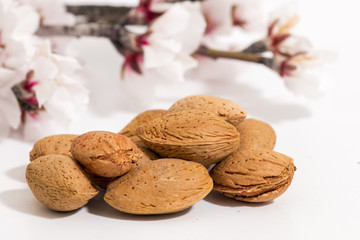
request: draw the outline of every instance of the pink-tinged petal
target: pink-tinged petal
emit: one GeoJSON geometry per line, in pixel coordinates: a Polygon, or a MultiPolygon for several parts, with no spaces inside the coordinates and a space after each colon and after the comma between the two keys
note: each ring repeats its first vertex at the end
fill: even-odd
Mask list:
{"type": "Polygon", "coordinates": [[[76,20],[75,16],[72,14],[67,12],[65,6],[65,1],[63,0],[50,0],[52,1],[46,0],[16,0],[23,4],[29,5],[36,9],[41,19],[43,25],[71,25],[75,24],[76,20]]]}
{"type": "Polygon", "coordinates": [[[68,126],[63,124],[59,122],[50,115],[45,111],[42,111],[35,115],[26,114],[24,117],[24,123],[22,131],[22,136],[25,140],[32,141],[45,137],[50,135],[63,133],[67,132],[67,128],[68,126]]]}
{"type": "Polygon", "coordinates": [[[19,127],[21,118],[21,111],[17,100],[14,94],[11,89],[11,86],[10,88],[6,87],[1,87],[0,90],[0,113],[1,111],[4,116],[5,121],[6,119],[6,124],[12,128],[15,129],[19,127]]]}
{"type": "Polygon", "coordinates": [[[311,98],[317,98],[321,97],[328,92],[331,87],[332,83],[332,77],[328,73],[329,67],[336,57],[333,53],[321,51],[319,52],[312,52],[308,54],[299,55],[290,60],[290,63],[297,67],[293,71],[289,71],[287,75],[284,78],[285,84],[287,88],[292,91],[296,94],[305,96],[311,98]]]}
{"type": "Polygon", "coordinates": [[[13,86],[18,83],[23,79],[20,78],[22,78],[19,73],[13,70],[8,69],[0,67],[0,90],[3,89],[9,89],[13,86]]]}
{"type": "Polygon", "coordinates": [[[15,28],[13,33],[15,37],[19,37],[20,38],[25,35],[34,34],[38,28],[39,27],[40,17],[38,14],[35,10],[35,9],[28,5],[20,5],[16,10],[16,16],[18,20],[15,28]]]}
{"type": "Polygon", "coordinates": [[[155,20],[150,26],[150,31],[154,34],[161,35],[159,36],[166,37],[173,37],[173,36],[178,34],[183,31],[188,27],[188,21],[190,17],[190,13],[180,4],[174,4],[171,8],[162,15],[155,20]]]}
{"type": "Polygon", "coordinates": [[[187,23],[187,28],[183,31],[174,37],[177,41],[181,42],[182,46],[182,52],[189,54],[191,54],[196,51],[200,44],[204,35],[206,27],[206,22],[204,17],[201,12],[200,5],[201,4],[197,3],[183,2],[183,6],[190,14],[187,23]]]}
{"type": "Polygon", "coordinates": [[[66,125],[70,123],[72,119],[71,115],[72,116],[78,115],[75,106],[73,102],[73,98],[67,89],[64,87],[59,86],[55,90],[50,98],[44,103],[44,107],[49,115],[60,123],[66,125]]]}
{"type": "Polygon", "coordinates": [[[228,34],[231,32],[232,26],[231,10],[234,2],[233,0],[225,0],[221,1],[215,0],[207,0],[202,3],[201,7],[204,15],[206,19],[207,25],[206,34],[228,34]]]}
{"type": "Polygon", "coordinates": [[[161,66],[170,62],[174,59],[176,55],[181,49],[181,45],[177,42],[171,39],[167,40],[159,39],[160,40],[151,41],[151,43],[149,46],[145,46],[143,47],[144,59],[144,67],[147,68],[152,68],[161,66]]]}
{"type": "Polygon", "coordinates": [[[260,0],[235,0],[232,7],[232,22],[234,26],[238,26],[246,30],[250,31],[254,31],[263,30],[265,27],[265,12],[262,6],[264,1],[260,0]]]}
{"type": "Polygon", "coordinates": [[[307,38],[294,35],[288,35],[284,40],[279,43],[277,47],[278,47],[279,51],[291,55],[295,54],[297,52],[308,52],[312,51],[313,48],[311,43],[310,42],[307,38]]]}
{"type": "Polygon", "coordinates": [[[197,60],[185,54],[179,54],[176,59],[168,64],[161,67],[159,67],[155,69],[159,76],[164,79],[167,79],[168,82],[183,82],[185,79],[185,74],[188,70],[196,67],[197,65],[197,60]]]}
{"type": "Polygon", "coordinates": [[[64,56],[56,54],[52,54],[52,59],[55,64],[57,67],[59,72],[73,72],[77,71],[81,69],[81,65],[80,64],[76,59],[72,57],[64,56]]]}
{"type": "Polygon", "coordinates": [[[58,70],[55,64],[50,61],[44,57],[40,57],[35,63],[33,67],[34,73],[34,81],[35,79],[38,83],[38,84],[34,86],[34,90],[39,103],[39,107],[43,106],[46,101],[52,97],[53,92],[54,92],[56,87],[53,82],[53,80],[58,73],[58,70]]]}

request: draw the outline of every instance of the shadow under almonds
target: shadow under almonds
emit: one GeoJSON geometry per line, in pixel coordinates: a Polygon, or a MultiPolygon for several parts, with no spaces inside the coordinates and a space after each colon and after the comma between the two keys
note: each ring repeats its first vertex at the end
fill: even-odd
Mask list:
{"type": "Polygon", "coordinates": [[[221,193],[214,190],[210,192],[204,199],[206,201],[213,204],[222,206],[227,207],[262,207],[270,204],[274,201],[270,201],[263,203],[251,203],[239,201],[231,198],[226,197],[221,193]]]}
{"type": "Polygon", "coordinates": [[[186,209],[182,211],[175,213],[155,215],[138,215],[125,213],[118,210],[112,207],[107,203],[105,202],[104,197],[105,192],[101,191],[97,196],[90,200],[86,206],[89,213],[103,217],[117,219],[121,220],[140,221],[157,221],[170,219],[182,216],[189,212],[191,208],[186,209]]]}
{"type": "Polygon", "coordinates": [[[18,189],[14,190],[10,190],[6,191],[0,193],[0,202],[12,209],[16,211],[24,213],[30,215],[49,219],[53,219],[67,217],[72,215],[77,211],[65,212],[57,212],[49,209],[44,206],[38,201],[35,198],[32,194],[30,189],[18,189]]]}
{"type": "Polygon", "coordinates": [[[25,174],[27,165],[24,165],[11,169],[6,172],[6,176],[14,180],[24,183],[26,183],[26,179],[25,174]]]}
{"type": "Polygon", "coordinates": [[[269,122],[274,123],[290,120],[295,120],[311,116],[311,111],[307,108],[297,103],[285,102],[281,102],[277,100],[269,98],[263,95],[261,91],[254,87],[244,84],[233,82],[220,83],[218,82],[212,82],[207,85],[206,94],[219,96],[230,99],[234,101],[243,107],[249,113],[253,116],[257,118],[264,119],[269,122]]]}

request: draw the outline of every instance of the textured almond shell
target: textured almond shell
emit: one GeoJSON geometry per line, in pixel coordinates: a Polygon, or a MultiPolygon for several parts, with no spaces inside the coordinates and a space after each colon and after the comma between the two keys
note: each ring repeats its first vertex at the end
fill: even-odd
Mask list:
{"type": "Polygon", "coordinates": [[[105,201],[113,207],[123,212],[142,215],[149,214],[161,214],[178,212],[190,207],[197,202],[204,198],[212,189],[213,183],[205,167],[198,163],[176,159],[161,159],[152,161],[147,164],[134,169],[125,175],[116,180],[109,185],[104,197],[105,201]]]}
{"type": "Polygon", "coordinates": [[[158,118],[138,129],[137,134],[148,147],[163,157],[177,158],[199,162],[205,166],[209,166],[220,161],[237,150],[239,142],[239,134],[234,126],[228,123],[218,116],[212,113],[198,110],[188,110],[165,115],[165,116],[158,118]]]}
{"type": "Polygon", "coordinates": [[[245,149],[258,148],[273,150],[275,146],[276,140],[276,135],[274,129],[267,123],[259,120],[253,119],[245,119],[239,123],[236,128],[239,132],[241,137],[240,140],[239,148],[245,150],[245,149]]]}
{"type": "Polygon", "coordinates": [[[97,195],[98,191],[91,185],[90,181],[85,173],[75,160],[65,155],[58,155],[50,154],[38,158],[30,162],[26,169],[26,180],[33,194],[42,204],[51,209],[57,211],[70,211],[83,207],[92,198],[97,195]]]}
{"type": "Polygon", "coordinates": [[[79,135],[69,134],[58,134],[60,135],[56,135],[48,136],[39,140],[34,144],[33,148],[30,153],[30,161],[32,161],[39,157],[50,154],[58,154],[67,155],[71,157],[72,156],[70,150],[71,145],[74,138],[78,136],[79,135]]]}
{"type": "Polygon", "coordinates": [[[153,110],[148,110],[143,112],[139,114],[133,119],[132,119],[130,123],[129,123],[118,133],[128,137],[132,137],[132,136],[136,135],[136,129],[146,123],[153,120],[154,119],[163,115],[167,112],[167,110],[159,109],[155,109],[153,110]]]}
{"type": "Polygon", "coordinates": [[[111,132],[101,131],[93,131],[81,135],[74,139],[71,148],[71,152],[75,159],[81,163],[84,167],[92,173],[102,177],[110,178],[120,176],[129,171],[132,167],[136,165],[137,161],[142,157],[142,153],[131,140],[125,136],[111,132]]]}
{"type": "Polygon", "coordinates": [[[242,107],[230,100],[218,97],[206,95],[196,95],[192,96],[189,96],[179,100],[170,107],[168,111],[169,113],[173,112],[177,112],[187,110],[202,110],[206,111],[211,112],[223,118],[230,123],[234,125],[238,124],[241,120],[246,118],[247,114],[245,110],[242,107]]]}
{"type": "Polygon", "coordinates": [[[155,160],[160,158],[160,156],[147,147],[138,136],[132,136],[130,138],[143,153],[143,159],[146,158],[150,160],[155,160]]]}
{"type": "Polygon", "coordinates": [[[217,165],[211,170],[210,174],[214,182],[214,189],[221,192],[226,196],[239,200],[249,202],[264,202],[272,200],[284,193],[291,183],[295,169],[292,158],[280,153],[271,150],[257,149],[256,150],[242,151],[238,151],[217,165]]]}

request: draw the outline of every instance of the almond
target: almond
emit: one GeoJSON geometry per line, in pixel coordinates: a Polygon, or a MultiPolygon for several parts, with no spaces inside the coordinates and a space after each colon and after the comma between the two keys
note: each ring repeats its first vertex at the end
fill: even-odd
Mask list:
{"type": "Polygon", "coordinates": [[[109,185],[105,194],[104,199],[108,204],[122,212],[145,215],[146,214],[161,214],[178,212],[190,207],[202,199],[212,190],[213,184],[211,179],[205,167],[198,163],[177,159],[161,159],[152,161],[145,165],[135,168],[125,175],[116,180],[109,185]]]}
{"type": "Polygon", "coordinates": [[[267,123],[259,120],[253,119],[245,119],[237,125],[236,124],[236,128],[239,132],[241,137],[239,146],[241,149],[260,148],[266,149],[273,150],[276,142],[276,134],[273,128],[267,123]]]}
{"type": "Polygon", "coordinates": [[[123,175],[127,172],[134,166],[136,166],[137,161],[142,157],[142,153],[128,137],[115,133],[104,131],[93,131],[81,135],[74,139],[71,148],[71,152],[75,159],[81,163],[86,169],[92,173],[102,177],[111,178],[123,175]]]}
{"type": "Polygon", "coordinates": [[[187,110],[201,110],[211,112],[218,115],[223,118],[230,123],[234,125],[238,124],[242,120],[246,118],[247,114],[245,110],[240,106],[234,102],[230,100],[218,97],[211,96],[207,95],[196,95],[192,96],[189,96],[179,100],[172,105],[168,111],[169,113],[187,110]]]}
{"type": "Polygon", "coordinates": [[[33,148],[30,153],[30,161],[32,161],[39,157],[50,154],[58,154],[67,155],[71,157],[72,156],[70,150],[71,145],[74,138],[78,136],[79,135],[69,134],[58,134],[60,135],[56,135],[48,136],[39,140],[34,144],[33,148]]]}
{"type": "Polygon", "coordinates": [[[239,134],[234,126],[225,121],[219,116],[209,112],[198,110],[188,110],[164,115],[137,129],[137,134],[149,148],[163,157],[177,158],[199,162],[205,166],[209,166],[220,161],[237,150],[239,143],[239,134]]]}
{"type": "Polygon", "coordinates": [[[143,112],[139,114],[133,119],[132,118],[131,122],[126,125],[119,133],[128,137],[132,137],[132,136],[136,135],[136,129],[144,124],[145,124],[150,121],[165,114],[167,111],[168,110],[159,109],[155,109],[153,110],[148,110],[143,112]]]}
{"type": "Polygon", "coordinates": [[[247,202],[264,202],[272,200],[284,193],[291,183],[295,169],[292,158],[280,153],[271,150],[259,149],[253,149],[246,151],[238,151],[218,164],[211,170],[210,174],[214,182],[214,189],[222,193],[228,197],[247,202]]]}
{"type": "Polygon", "coordinates": [[[33,194],[42,204],[51,209],[57,211],[70,211],[83,207],[92,198],[97,195],[98,191],[91,184],[89,179],[84,171],[74,159],[65,155],[50,154],[38,158],[30,162],[26,169],[26,180],[33,194]]]}

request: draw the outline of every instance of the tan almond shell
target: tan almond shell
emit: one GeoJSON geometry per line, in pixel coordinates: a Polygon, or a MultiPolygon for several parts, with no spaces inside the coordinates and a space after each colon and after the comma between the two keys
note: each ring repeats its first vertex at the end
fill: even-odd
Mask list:
{"type": "Polygon", "coordinates": [[[150,121],[167,113],[167,110],[159,109],[156,109],[152,110],[148,110],[143,112],[139,114],[126,125],[119,133],[128,137],[132,137],[132,136],[136,135],[136,129],[142,125],[150,121]]]}
{"type": "Polygon", "coordinates": [[[241,137],[240,140],[239,148],[245,150],[245,149],[258,148],[273,150],[275,146],[276,140],[276,134],[273,128],[268,123],[255,119],[251,119],[247,118],[240,122],[236,127],[239,132],[241,137]]]}
{"type": "Polygon", "coordinates": [[[214,182],[214,189],[225,194],[225,196],[247,202],[264,202],[272,200],[284,193],[291,183],[295,169],[292,158],[280,153],[271,150],[259,149],[254,149],[246,151],[238,151],[218,164],[211,170],[210,174],[214,182]]]}
{"type": "Polygon", "coordinates": [[[142,153],[128,137],[115,133],[104,131],[92,131],[81,135],[74,139],[71,148],[71,152],[75,159],[83,165],[86,169],[92,173],[102,177],[111,178],[123,175],[127,172],[134,166],[136,166],[137,161],[142,157],[142,153]]]}
{"type": "Polygon", "coordinates": [[[198,162],[207,167],[220,161],[237,150],[239,142],[239,134],[234,126],[225,121],[220,117],[212,113],[198,110],[188,110],[164,115],[141,127],[137,129],[137,134],[148,147],[162,157],[177,158],[198,162]]]}
{"type": "Polygon", "coordinates": [[[130,138],[143,153],[143,158],[148,158],[150,160],[155,160],[160,158],[160,156],[147,147],[137,135],[135,135],[131,137],[130,138]]]}
{"type": "Polygon", "coordinates": [[[206,95],[192,95],[194,96],[189,96],[181,99],[176,102],[170,107],[168,111],[169,113],[187,110],[193,110],[191,109],[208,111],[218,115],[223,118],[228,122],[234,125],[238,124],[242,120],[246,118],[247,112],[240,106],[234,102],[230,100],[218,97],[206,95]]]}
{"type": "Polygon", "coordinates": [[[26,180],[33,194],[42,204],[51,209],[57,211],[70,211],[81,208],[82,206],[86,205],[89,200],[98,194],[98,190],[92,186],[89,179],[79,164],[71,157],[64,155],[51,154],[42,156],[30,162],[26,169],[26,180]]]}
{"type": "Polygon", "coordinates": [[[125,175],[116,180],[109,185],[104,197],[105,201],[113,207],[123,212],[142,215],[172,213],[181,211],[190,207],[205,197],[212,189],[213,183],[206,168],[200,164],[194,162],[177,159],[160,159],[152,161],[147,164],[134,169],[125,175]]]}
{"type": "Polygon", "coordinates": [[[50,154],[58,154],[67,155],[71,157],[72,156],[70,150],[71,144],[74,138],[78,136],[79,135],[71,134],[58,134],[60,135],[56,135],[48,136],[39,140],[34,144],[33,148],[30,153],[30,161],[32,161],[39,157],[50,154]]]}

